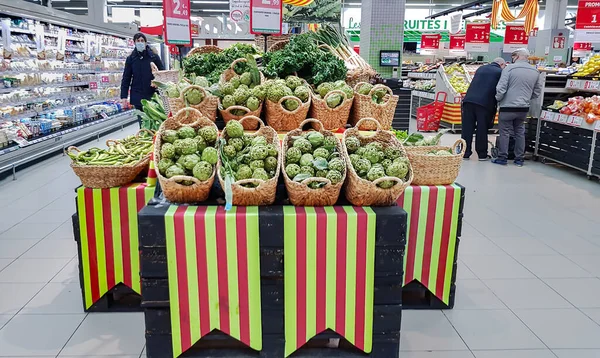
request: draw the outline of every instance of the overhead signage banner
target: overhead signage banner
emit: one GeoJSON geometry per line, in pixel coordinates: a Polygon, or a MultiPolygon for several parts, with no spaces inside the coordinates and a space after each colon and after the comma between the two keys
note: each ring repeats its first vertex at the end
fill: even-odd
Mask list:
{"type": "Polygon", "coordinates": [[[503,52],[508,53],[512,53],[520,48],[527,47],[529,39],[529,37],[526,32],[524,25],[513,25],[507,24],[506,28],[504,40],[503,52]]]}
{"type": "Polygon", "coordinates": [[[421,35],[420,54],[425,55],[432,55],[436,54],[439,49],[441,38],[441,34],[425,34],[425,33],[421,35]]]}
{"type": "Polygon", "coordinates": [[[449,38],[450,41],[449,46],[449,52],[453,54],[463,54],[466,52],[465,49],[466,36],[463,34],[461,35],[450,35],[449,38]]]}
{"type": "Polygon", "coordinates": [[[163,3],[164,23],[165,35],[165,43],[168,45],[177,45],[190,46],[192,43],[191,34],[190,11],[190,0],[164,0],[163,3]]]}
{"type": "Polygon", "coordinates": [[[579,0],[575,28],[576,32],[575,39],[578,42],[597,42],[600,37],[600,0],[579,0]]]}
{"type": "Polygon", "coordinates": [[[230,0],[230,20],[237,23],[243,21],[248,22],[250,18],[250,0],[230,0]]]}
{"type": "Polygon", "coordinates": [[[250,5],[250,28],[252,34],[274,34],[276,35],[281,34],[282,20],[282,4],[281,0],[251,0],[250,5]]]}
{"type": "Polygon", "coordinates": [[[465,47],[466,51],[471,52],[488,52],[489,50],[490,35],[491,29],[490,23],[466,23],[466,39],[465,47]]]}

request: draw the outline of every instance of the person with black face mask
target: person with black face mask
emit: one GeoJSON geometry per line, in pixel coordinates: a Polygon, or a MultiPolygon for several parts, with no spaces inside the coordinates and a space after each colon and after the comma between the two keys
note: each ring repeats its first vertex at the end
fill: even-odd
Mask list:
{"type": "Polygon", "coordinates": [[[135,44],[135,48],[126,60],[121,85],[121,91],[120,98],[125,101],[129,96],[129,102],[137,109],[142,110],[141,99],[150,99],[155,92],[155,88],[152,87],[151,82],[154,78],[152,73],[150,64],[154,63],[159,70],[164,70],[164,65],[160,58],[150,47],[147,43],[147,37],[142,33],[136,33],[133,38],[135,44]]]}

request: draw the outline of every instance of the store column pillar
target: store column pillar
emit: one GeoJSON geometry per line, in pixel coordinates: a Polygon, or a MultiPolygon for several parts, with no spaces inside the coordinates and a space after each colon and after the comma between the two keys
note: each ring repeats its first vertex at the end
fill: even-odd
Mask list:
{"type": "Polygon", "coordinates": [[[549,64],[558,64],[562,62],[569,64],[568,51],[572,44],[569,43],[569,30],[565,28],[565,20],[567,0],[547,0],[544,15],[544,23],[535,40],[535,55],[541,57],[546,57],[549,64]]]}
{"type": "Polygon", "coordinates": [[[381,67],[379,60],[380,51],[385,50],[402,51],[403,47],[403,26],[405,14],[405,0],[363,0],[361,10],[360,54],[374,69],[384,77],[391,77],[392,73],[392,67],[381,67]]]}
{"type": "Polygon", "coordinates": [[[97,23],[101,24],[107,22],[107,0],[87,0],[88,10],[88,17],[93,23],[97,23]]]}

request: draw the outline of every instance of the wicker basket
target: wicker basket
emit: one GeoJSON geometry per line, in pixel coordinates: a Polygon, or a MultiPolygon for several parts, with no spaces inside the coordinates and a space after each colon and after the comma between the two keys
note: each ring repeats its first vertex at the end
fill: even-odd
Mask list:
{"type": "Polygon", "coordinates": [[[404,148],[400,141],[391,133],[387,131],[381,130],[379,122],[372,118],[366,118],[359,120],[356,126],[345,131],[342,139],[343,155],[347,163],[348,173],[345,188],[345,196],[353,205],[360,206],[390,206],[395,204],[397,200],[404,191],[411,183],[413,179],[413,171],[409,163],[409,172],[407,182],[394,177],[384,177],[377,179],[373,182],[360,178],[351,164],[345,143],[346,138],[350,136],[356,136],[361,141],[361,145],[372,142],[379,142],[386,146],[392,146],[400,149],[402,153],[406,155],[404,148]],[[372,121],[377,129],[374,134],[366,136],[361,134],[359,130],[360,126],[367,121],[372,121]],[[389,180],[397,183],[389,189],[383,189],[377,186],[378,183],[389,180]]]}
{"type": "MultiPolygon", "coordinates": [[[[233,77],[237,75],[237,74],[234,69],[234,66],[238,63],[242,62],[246,62],[248,60],[245,58],[239,58],[232,62],[232,63],[229,68],[224,71],[221,76],[220,81],[222,83],[230,81],[233,77]]],[[[264,81],[265,83],[265,78],[261,71],[260,73],[260,81],[261,85],[264,81]]]]}
{"type": "Polygon", "coordinates": [[[283,96],[278,103],[273,102],[269,100],[266,100],[266,120],[269,125],[277,131],[289,131],[298,128],[300,124],[306,119],[311,105],[311,95],[306,103],[303,103],[298,97],[292,96],[283,96]],[[283,107],[283,102],[288,99],[295,100],[300,103],[299,107],[293,111],[289,111],[283,107]]]}
{"type": "MultiPolygon", "coordinates": [[[[375,118],[383,130],[390,130],[399,97],[393,94],[390,88],[384,85],[375,85],[368,95],[359,94],[357,91],[357,87],[365,83],[363,82],[358,82],[354,88],[355,90],[354,101],[350,116],[350,123],[355,126],[363,118],[375,118]],[[389,93],[385,97],[385,102],[381,104],[374,103],[372,100],[372,95],[374,91],[381,88],[385,89],[389,93]]],[[[362,130],[373,130],[377,129],[374,122],[363,123],[359,129],[362,130]]]]}
{"type": "MultiPolygon", "coordinates": [[[[287,174],[285,170],[285,162],[282,161],[281,166],[285,184],[291,203],[297,206],[329,206],[333,205],[338,201],[339,195],[346,177],[346,170],[343,174],[342,182],[336,184],[332,184],[329,179],[315,177],[306,179],[301,182],[295,182],[287,174]],[[312,182],[325,182],[326,185],[317,189],[308,188],[308,184],[312,182]]],[[[332,137],[336,138],[336,147],[341,156],[343,148],[339,140],[332,132],[325,130],[321,122],[313,118],[309,118],[302,122],[297,129],[291,131],[286,134],[283,140],[283,153],[286,153],[288,148],[292,142],[292,137],[301,135],[303,126],[308,123],[312,123],[319,127],[318,131],[326,137],[332,137]]],[[[339,156],[346,163],[345,157],[339,156]]]]}
{"type": "Polygon", "coordinates": [[[268,48],[268,52],[273,52],[278,51],[282,49],[289,43],[289,39],[285,40],[279,41],[273,44],[268,48]]]}
{"type": "MultiPolygon", "coordinates": [[[[166,199],[173,203],[193,203],[205,201],[208,197],[214,182],[215,174],[214,169],[211,177],[207,180],[203,182],[191,176],[175,176],[171,178],[165,178],[158,170],[156,173],[164,195],[166,199]],[[194,183],[188,186],[177,183],[182,180],[191,181],[194,183]]],[[[161,162],[160,151],[162,139],[162,133],[168,129],[176,130],[185,125],[190,126],[195,129],[208,126],[212,126],[217,129],[216,125],[211,121],[202,115],[202,113],[196,109],[190,107],[186,107],[178,112],[172,117],[163,122],[155,139],[154,158],[156,163],[161,162]]]]}
{"type": "MultiPolygon", "coordinates": [[[[81,165],[71,162],[71,167],[75,173],[80,179],[83,186],[89,188],[100,189],[123,186],[130,183],[141,173],[148,167],[150,160],[150,154],[132,165],[114,166],[101,166],[81,165]]],[[[72,146],[66,149],[67,153],[72,151],[77,152],[82,152],[76,147],[72,146]]]]}
{"type": "Polygon", "coordinates": [[[188,107],[194,108],[200,111],[205,117],[214,122],[216,121],[217,109],[219,101],[217,97],[213,95],[202,87],[194,85],[190,85],[181,91],[181,99],[185,106],[186,103],[185,98],[186,92],[192,89],[197,89],[203,93],[203,99],[200,103],[195,105],[187,104],[188,107]]]}
{"type": "MultiPolygon", "coordinates": [[[[246,135],[251,136],[262,136],[266,137],[268,143],[274,144],[279,151],[278,156],[278,165],[274,177],[266,181],[258,179],[252,179],[238,180],[232,184],[232,204],[238,206],[271,205],[275,201],[277,184],[280,171],[280,165],[282,158],[279,139],[277,133],[273,128],[265,126],[264,122],[260,118],[253,116],[247,116],[239,120],[243,123],[246,120],[251,119],[259,122],[259,129],[254,133],[246,135]],[[259,184],[254,188],[248,188],[243,186],[243,184],[259,184]]],[[[221,164],[221,160],[219,159],[217,170],[219,182],[224,189],[225,187],[225,180],[221,176],[220,172],[221,164]]],[[[228,139],[226,131],[223,131],[223,138],[228,139]]]]}
{"type": "MultiPolygon", "coordinates": [[[[285,41],[289,41],[290,40],[292,35],[288,34],[284,34],[276,36],[272,35],[267,37],[267,49],[271,48],[273,45],[279,42],[285,41]]],[[[265,37],[262,35],[256,35],[255,38],[255,46],[262,51],[265,49],[265,37]]]]}
{"type": "Polygon", "coordinates": [[[346,79],[346,83],[353,87],[360,83],[366,83],[370,82],[375,75],[375,71],[371,69],[357,68],[356,69],[348,71],[346,79]]]}
{"type": "MultiPolygon", "coordinates": [[[[245,117],[260,117],[262,110],[263,102],[261,101],[258,110],[252,111],[246,107],[242,106],[232,106],[222,110],[222,106],[219,100],[219,112],[225,123],[229,122],[231,120],[235,120],[239,121],[245,117]],[[245,114],[241,116],[235,115],[230,112],[234,110],[242,110],[246,112],[245,114]]],[[[252,119],[253,118],[249,118],[242,122],[243,128],[246,130],[255,130],[259,127],[259,122],[252,119]]]]}
{"type": "Polygon", "coordinates": [[[318,120],[326,130],[334,130],[340,128],[344,128],[348,121],[351,108],[353,103],[353,99],[348,99],[345,93],[340,90],[333,90],[325,95],[323,99],[312,97],[312,105],[310,109],[309,116],[318,120]],[[332,109],[327,105],[326,101],[329,96],[335,94],[342,95],[343,101],[341,105],[332,109]]]}
{"type": "Polygon", "coordinates": [[[199,47],[195,47],[191,50],[190,50],[186,56],[186,57],[190,57],[195,55],[199,55],[207,53],[219,53],[223,51],[222,49],[217,46],[211,45],[206,45],[199,47]]]}
{"type": "Polygon", "coordinates": [[[429,146],[421,147],[407,146],[405,148],[414,171],[414,178],[412,183],[415,185],[448,185],[453,183],[456,179],[459,173],[463,159],[464,151],[466,147],[466,142],[462,139],[458,139],[452,147],[442,146],[429,146]],[[448,156],[438,156],[426,155],[431,152],[440,150],[451,150],[454,155],[448,156]]]}
{"type": "Polygon", "coordinates": [[[151,62],[151,65],[150,63],[152,73],[154,76],[154,80],[160,82],[165,83],[170,82],[177,83],[179,80],[179,70],[159,70],[155,63],[151,62]]]}

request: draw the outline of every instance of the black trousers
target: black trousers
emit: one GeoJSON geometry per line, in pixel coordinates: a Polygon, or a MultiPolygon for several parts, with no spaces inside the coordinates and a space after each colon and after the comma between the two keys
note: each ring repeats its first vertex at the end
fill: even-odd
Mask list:
{"type": "Polygon", "coordinates": [[[473,103],[463,102],[462,105],[462,130],[461,137],[466,141],[466,148],[464,157],[469,158],[472,154],[472,147],[473,135],[476,131],[475,148],[479,158],[486,158],[488,154],[488,130],[492,127],[495,114],[495,108],[490,109],[473,103]]]}
{"type": "MultiPolygon", "coordinates": [[[[137,116],[138,120],[139,127],[141,130],[142,126],[142,119],[140,115],[137,116]]],[[[141,111],[143,111],[143,109],[142,105],[135,105],[135,108],[141,111]]]]}

